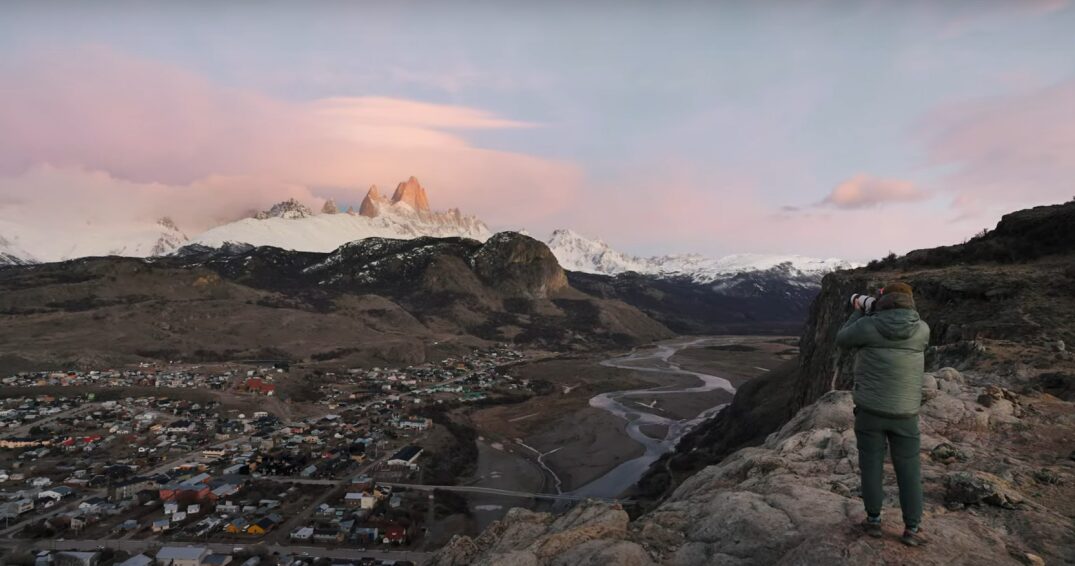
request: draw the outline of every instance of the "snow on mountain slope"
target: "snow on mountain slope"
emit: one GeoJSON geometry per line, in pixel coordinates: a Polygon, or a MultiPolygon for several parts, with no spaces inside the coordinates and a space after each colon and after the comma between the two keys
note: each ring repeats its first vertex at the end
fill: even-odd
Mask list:
{"type": "Polygon", "coordinates": [[[824,274],[835,270],[855,267],[852,263],[835,258],[820,259],[797,255],[736,254],[718,258],[710,258],[696,254],[680,254],[642,258],[619,252],[600,240],[588,238],[570,230],[561,229],[553,232],[547,243],[563,267],[568,270],[610,275],[631,271],[642,274],[661,276],[685,276],[699,283],[714,283],[742,273],[770,271],[786,271],[789,277],[819,278],[824,274]]]}
{"type": "Polygon", "coordinates": [[[189,242],[187,237],[168,216],[154,221],[102,222],[79,225],[65,225],[62,231],[52,224],[21,223],[8,220],[0,221],[0,232],[17,237],[19,246],[24,256],[40,262],[62,261],[81,257],[114,255],[119,256],[144,257],[170,253],[189,242]]]}
{"type": "Polygon", "coordinates": [[[28,253],[12,242],[0,235],[0,266],[11,265],[25,265],[38,262],[28,253]]]}
{"type": "Polygon", "coordinates": [[[345,213],[333,212],[335,205],[323,208],[322,214],[312,214],[308,208],[294,201],[280,203],[254,217],[241,220],[211,229],[194,239],[194,243],[217,247],[227,242],[240,242],[261,246],[271,246],[300,251],[329,252],[348,242],[371,237],[411,239],[422,236],[444,237],[459,236],[484,241],[492,235],[487,226],[475,217],[462,214],[457,208],[442,212],[430,211],[425,190],[413,176],[408,181],[401,183],[391,199],[383,197],[375,186],[371,187],[361,206],[360,213],[349,210],[345,213]]]}

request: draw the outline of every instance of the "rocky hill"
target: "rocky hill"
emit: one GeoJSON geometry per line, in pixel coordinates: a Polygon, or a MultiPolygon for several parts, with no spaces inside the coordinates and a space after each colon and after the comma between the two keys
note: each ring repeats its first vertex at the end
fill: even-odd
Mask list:
{"type": "Polygon", "coordinates": [[[672,335],[668,329],[623,302],[592,297],[571,287],[556,260],[543,243],[515,233],[500,233],[483,242],[463,238],[367,239],[345,245],[330,253],[299,252],[245,245],[189,246],[172,256],[147,259],[109,257],[0,268],[0,369],[110,365],[150,359],[218,360],[245,359],[333,360],[342,363],[416,363],[451,351],[499,340],[548,349],[627,347],[672,335]]]}
{"type": "Polygon", "coordinates": [[[477,539],[457,538],[437,556],[436,564],[903,564],[1061,564],[1075,562],[1075,405],[1072,393],[1075,365],[1069,347],[1075,337],[1075,202],[1008,214],[994,230],[962,245],[915,252],[826,277],[802,338],[799,362],[741,388],[730,408],[683,439],[675,454],[657,463],[645,481],[664,498],[634,521],[618,506],[594,502],[584,503],[561,517],[515,510],[477,539]],[[899,516],[893,475],[886,473],[886,537],[877,540],[862,536],[855,526],[863,519],[849,388],[852,382],[847,356],[831,346],[835,333],[848,314],[847,297],[853,292],[871,291],[897,278],[914,285],[919,309],[933,329],[921,415],[923,475],[926,487],[926,513],[923,527],[934,544],[913,550],[898,544],[899,516]]]}

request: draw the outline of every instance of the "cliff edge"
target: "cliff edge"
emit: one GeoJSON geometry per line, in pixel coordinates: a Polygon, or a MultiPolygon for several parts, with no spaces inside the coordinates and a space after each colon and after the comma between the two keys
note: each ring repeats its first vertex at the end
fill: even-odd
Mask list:
{"type": "Polygon", "coordinates": [[[718,565],[809,564],[1058,564],[1075,562],[1075,393],[1075,362],[1068,346],[1075,343],[1075,202],[1008,214],[995,230],[958,246],[919,251],[826,276],[802,338],[799,362],[744,393],[701,434],[670,458],[691,458],[695,465],[711,464],[676,484],[662,501],[633,522],[620,506],[590,501],[559,517],[516,509],[477,538],[458,537],[438,553],[433,564],[614,564],[718,565]],[[894,474],[886,472],[885,538],[865,538],[856,527],[863,518],[849,386],[853,383],[848,356],[832,347],[834,335],[848,314],[847,297],[854,292],[872,291],[895,278],[912,283],[920,311],[933,329],[921,413],[923,475],[926,503],[923,527],[934,544],[913,550],[898,543],[901,528],[894,474]],[[745,422],[756,416],[747,405],[781,393],[786,401],[764,407],[764,430],[745,422]],[[738,438],[714,452],[699,441],[719,437],[724,431],[738,438]]]}

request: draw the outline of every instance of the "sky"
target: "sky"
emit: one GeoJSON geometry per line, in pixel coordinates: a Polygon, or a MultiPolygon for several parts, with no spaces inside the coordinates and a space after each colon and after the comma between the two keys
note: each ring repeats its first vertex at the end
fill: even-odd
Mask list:
{"type": "Polygon", "coordinates": [[[778,2],[238,2],[45,2],[7,2],[0,23],[0,233],[10,241],[20,222],[83,230],[169,214],[190,235],[292,196],[315,206],[326,198],[357,207],[371,183],[388,190],[412,174],[422,180],[434,208],[456,207],[480,217],[495,229],[525,229],[538,237],[565,226],[631,253],[792,253],[859,260],[960,241],[994,224],[1004,212],[1075,198],[1075,6],[1064,0],[910,2],[809,0],[778,2]]]}

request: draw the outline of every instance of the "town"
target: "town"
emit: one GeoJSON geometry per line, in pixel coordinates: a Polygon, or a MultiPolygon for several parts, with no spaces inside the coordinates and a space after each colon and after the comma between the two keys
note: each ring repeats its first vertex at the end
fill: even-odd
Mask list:
{"type": "Polygon", "coordinates": [[[288,363],[265,361],[248,364],[198,365],[178,363],[109,370],[21,373],[0,379],[0,547],[6,564],[175,565],[272,564],[406,564],[422,562],[421,543],[430,524],[466,503],[457,493],[427,486],[454,484],[467,455],[465,434],[445,416],[454,408],[527,399],[544,385],[511,377],[510,367],[527,358],[524,353],[502,345],[434,363],[402,368],[317,369],[303,375],[288,363]]]}

